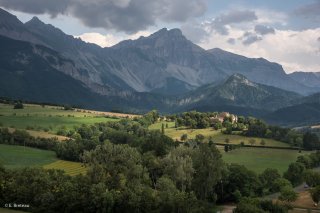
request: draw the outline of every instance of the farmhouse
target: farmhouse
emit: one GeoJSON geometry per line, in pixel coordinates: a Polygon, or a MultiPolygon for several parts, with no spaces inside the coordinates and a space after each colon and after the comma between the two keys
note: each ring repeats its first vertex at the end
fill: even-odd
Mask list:
{"type": "Polygon", "coordinates": [[[210,117],[211,122],[216,123],[216,122],[220,122],[222,123],[226,118],[230,118],[230,120],[232,123],[236,123],[238,121],[238,117],[235,115],[231,114],[228,112],[222,112],[213,117],[210,117]]]}

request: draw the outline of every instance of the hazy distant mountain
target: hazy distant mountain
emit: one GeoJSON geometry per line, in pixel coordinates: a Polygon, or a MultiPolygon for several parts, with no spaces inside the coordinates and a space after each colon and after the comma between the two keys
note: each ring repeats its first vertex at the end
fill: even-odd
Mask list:
{"type": "Polygon", "coordinates": [[[214,49],[208,50],[214,57],[215,65],[221,69],[221,70],[230,75],[236,73],[240,73],[245,76],[250,80],[259,83],[280,88],[286,90],[293,91],[302,94],[310,94],[317,91],[320,91],[320,89],[317,90],[309,86],[304,84],[298,80],[294,80],[287,75],[284,71],[281,65],[267,61],[266,59],[260,58],[249,58],[239,55],[235,54],[216,48],[214,49]]]}
{"type": "Polygon", "coordinates": [[[288,75],[296,81],[305,85],[306,86],[311,87],[315,87],[320,88],[320,72],[294,72],[288,75]]]}

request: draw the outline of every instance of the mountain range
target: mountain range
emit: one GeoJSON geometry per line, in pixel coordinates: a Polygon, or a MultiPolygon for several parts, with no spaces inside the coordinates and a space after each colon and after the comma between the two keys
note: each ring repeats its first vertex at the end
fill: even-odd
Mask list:
{"type": "MultiPolygon", "coordinates": [[[[268,120],[278,122],[274,113],[278,113],[285,108],[299,106],[299,110],[309,104],[313,104],[320,100],[313,98],[320,89],[320,77],[318,73],[307,73],[299,72],[291,74],[286,74],[281,65],[266,60],[262,58],[249,58],[219,49],[204,50],[187,39],[179,29],[162,29],[147,37],[141,37],[136,40],[126,40],[108,48],[103,48],[66,34],[59,29],[49,24],[44,23],[35,17],[24,24],[13,15],[4,10],[0,9],[0,70],[1,74],[0,87],[0,96],[44,102],[72,104],[95,109],[107,110],[114,109],[128,110],[138,112],[156,109],[162,112],[176,112],[194,109],[202,111],[230,111],[234,113],[264,117],[268,120]]],[[[311,121],[316,122],[320,121],[320,116],[311,121]]]]}

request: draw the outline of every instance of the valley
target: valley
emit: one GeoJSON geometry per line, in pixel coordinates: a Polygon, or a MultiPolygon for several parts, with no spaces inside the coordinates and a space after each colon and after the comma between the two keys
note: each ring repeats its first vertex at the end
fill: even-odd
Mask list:
{"type": "MultiPolygon", "coordinates": [[[[111,148],[116,152],[121,149],[119,153],[102,164],[106,166],[115,159],[123,155],[130,159],[128,163],[135,160],[134,156],[139,155],[137,150],[141,150],[146,168],[153,168],[152,162],[163,165],[157,169],[170,168],[171,163],[176,161],[169,156],[175,155],[182,156],[186,155],[194,158],[197,152],[205,152],[216,153],[212,158],[218,158],[221,164],[212,171],[215,171],[226,168],[231,174],[223,178],[232,179],[234,172],[248,177],[242,180],[260,178],[271,169],[279,178],[283,175],[289,178],[290,166],[295,165],[300,158],[304,159],[311,155],[318,155],[313,151],[308,151],[306,145],[298,138],[306,136],[297,132],[279,127],[272,127],[255,118],[238,116],[225,112],[202,113],[194,111],[161,116],[155,110],[143,115],[134,115],[92,111],[83,109],[56,106],[31,104],[22,103],[24,109],[14,109],[17,104],[1,104],[0,110],[2,125],[0,132],[0,163],[6,171],[19,172],[24,172],[32,176],[29,172],[43,173],[47,171],[49,176],[57,174],[61,178],[83,178],[93,176],[92,169],[96,169],[90,159],[95,152],[106,149],[102,152],[109,152],[111,148]],[[62,134],[65,140],[48,136],[62,134]],[[11,120],[12,117],[31,118],[23,120],[11,120]],[[265,128],[268,132],[265,136],[258,132],[265,128]],[[271,136],[278,131],[282,131],[283,136],[271,136]],[[48,128],[48,124],[55,124],[54,128],[48,128]],[[56,121],[55,116],[64,119],[56,121]],[[19,129],[15,130],[13,125],[17,125],[19,129]],[[62,173],[56,173],[59,169],[62,173]]],[[[166,174],[175,176],[175,170],[165,170],[166,174]]],[[[213,160],[207,167],[215,165],[213,160]]],[[[311,146],[318,146],[319,141],[311,146]]],[[[231,188],[225,184],[225,189],[231,188]]],[[[220,199],[234,199],[221,197],[220,199]]],[[[183,170],[186,175],[187,170],[183,170]]],[[[226,196],[222,194],[218,196],[226,196]]],[[[217,208],[213,206],[209,208],[217,208]]]]}
{"type": "MultiPolygon", "coordinates": [[[[174,11],[181,6],[173,1],[165,2],[165,6],[155,10],[164,2],[124,1],[81,1],[50,2],[40,2],[46,7],[23,8],[24,1],[15,6],[0,0],[0,212],[68,212],[145,213],[204,213],[223,212],[244,213],[287,213],[320,211],[320,137],[320,72],[303,72],[299,63],[301,47],[317,33],[305,27],[301,33],[298,26],[284,32],[286,27],[296,21],[282,23],[294,13],[297,19],[299,9],[285,15],[274,12],[272,19],[261,16],[272,12],[244,10],[237,11],[233,14],[223,13],[216,17],[196,24],[206,4],[185,2],[179,14],[174,11]],[[102,42],[101,46],[87,42],[88,38],[102,42]],[[101,11],[111,16],[117,13],[122,14],[113,18],[101,16],[101,11]],[[195,28],[182,24],[190,19],[195,28]],[[71,18],[74,25],[64,32],[71,18]],[[126,15],[140,13],[136,20],[126,15]],[[279,30],[268,25],[274,24],[273,18],[279,18],[275,23],[279,30]],[[79,23],[77,34],[69,35],[79,23]],[[90,27],[98,32],[83,33],[90,27]],[[151,7],[146,14],[142,14],[144,7],[151,7]],[[164,23],[171,27],[158,29],[164,23]],[[224,43],[227,50],[217,48],[224,43]],[[46,21],[60,24],[58,28],[46,21]],[[281,34],[281,40],[271,39],[281,34]],[[286,48],[294,43],[298,48],[286,48]],[[286,50],[287,57],[281,54],[282,49],[286,50]],[[164,14],[170,10],[175,14],[164,14]],[[273,52],[270,58],[269,47],[273,52]],[[84,11],[75,15],[77,10],[84,11]],[[10,204],[22,204],[17,207],[10,204]],[[245,25],[245,30],[238,30],[245,25]]],[[[316,37],[306,48],[309,55],[306,71],[319,66],[311,63],[315,56],[310,54],[319,43],[320,38],[316,37]]]]}

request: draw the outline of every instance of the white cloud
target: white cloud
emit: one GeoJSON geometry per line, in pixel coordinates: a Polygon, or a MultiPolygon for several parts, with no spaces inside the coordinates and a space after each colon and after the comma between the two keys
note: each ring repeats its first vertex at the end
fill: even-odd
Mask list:
{"type": "Polygon", "coordinates": [[[262,24],[279,24],[284,26],[287,25],[288,20],[289,18],[287,14],[282,12],[272,10],[268,9],[254,9],[258,17],[257,22],[257,23],[262,24]]]}
{"type": "Polygon", "coordinates": [[[117,38],[111,34],[103,35],[99,33],[85,33],[83,34],[78,36],[74,36],[77,38],[81,38],[81,40],[82,40],[89,43],[93,43],[98,45],[102,47],[107,47],[112,46],[120,41],[117,38]]]}
{"type": "Polygon", "coordinates": [[[109,47],[114,45],[118,43],[123,40],[132,39],[132,40],[137,39],[141,36],[148,36],[152,33],[148,31],[140,31],[134,34],[122,36],[119,36],[111,34],[102,35],[102,34],[94,32],[92,33],[85,33],[81,35],[77,36],[75,36],[73,37],[80,38],[84,41],[89,43],[93,43],[98,45],[102,47],[109,47]]]}
{"type": "Polygon", "coordinates": [[[137,33],[126,36],[124,39],[133,39],[131,40],[137,39],[142,36],[143,36],[145,37],[150,35],[152,33],[149,31],[141,31],[137,32],[137,33]]]}
{"type": "Polygon", "coordinates": [[[228,37],[213,32],[207,39],[199,44],[201,46],[206,49],[210,49],[216,47],[232,52],[254,58],[262,57],[275,62],[282,64],[285,70],[289,72],[300,70],[303,71],[320,71],[320,51],[319,53],[320,46],[320,42],[317,41],[320,33],[320,28],[301,31],[285,30],[275,30],[275,34],[269,34],[264,36],[263,39],[249,45],[245,45],[239,39],[243,34],[243,30],[238,28],[230,28],[228,37]],[[236,43],[231,43],[227,41],[231,38],[236,38],[236,43]]]}

